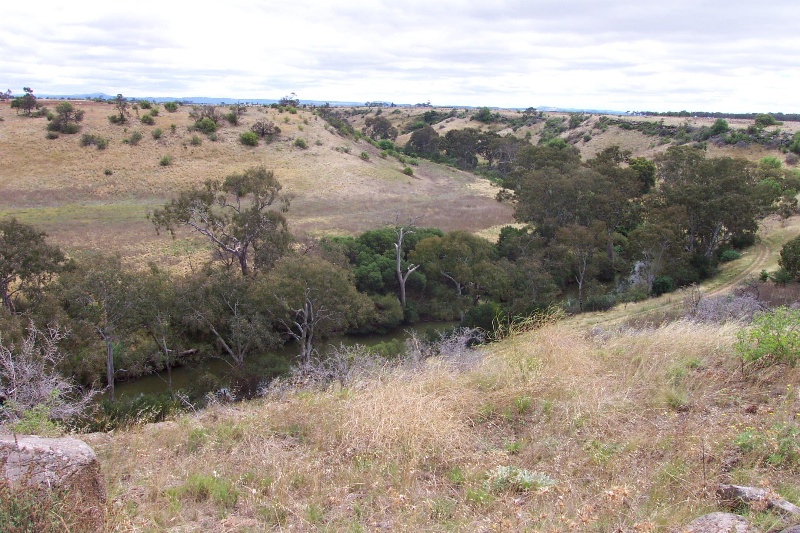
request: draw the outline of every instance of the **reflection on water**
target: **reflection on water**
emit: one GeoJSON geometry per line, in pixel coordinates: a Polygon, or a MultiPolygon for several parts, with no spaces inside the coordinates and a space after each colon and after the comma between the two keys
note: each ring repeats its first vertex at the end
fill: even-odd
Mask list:
{"type": "MultiPolygon", "coordinates": [[[[320,351],[325,352],[328,346],[351,345],[359,344],[370,346],[395,340],[404,340],[409,337],[411,333],[415,333],[424,338],[428,334],[447,331],[459,325],[457,322],[444,322],[442,323],[429,323],[406,327],[384,335],[354,336],[340,336],[331,338],[325,345],[320,347],[320,351]]],[[[224,359],[213,358],[205,360],[194,365],[172,368],[172,380],[174,389],[184,389],[196,384],[199,377],[208,374],[224,379],[229,375],[230,367],[224,359]]],[[[133,398],[141,394],[157,394],[168,390],[167,372],[160,372],[129,381],[116,383],[115,388],[116,397],[121,400],[133,398]]],[[[297,356],[298,350],[296,344],[290,344],[280,349],[272,351],[268,354],[284,359],[290,362],[297,356]]]]}

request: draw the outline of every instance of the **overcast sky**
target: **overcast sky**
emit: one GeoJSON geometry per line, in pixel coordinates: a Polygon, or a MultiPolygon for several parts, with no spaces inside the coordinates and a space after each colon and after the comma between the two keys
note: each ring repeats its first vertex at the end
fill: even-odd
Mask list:
{"type": "Polygon", "coordinates": [[[46,0],[5,2],[0,11],[0,88],[19,92],[28,85],[37,93],[66,94],[101,92],[130,96],[221,97],[234,99],[279,98],[294,91],[301,100],[424,102],[440,105],[515,107],[542,106],[626,110],[698,110],[740,112],[800,112],[800,32],[795,31],[800,14],[799,0],[773,0],[761,4],[751,0],[480,0],[341,0],[334,2],[310,0],[261,1],[231,0],[220,2],[46,0]]]}

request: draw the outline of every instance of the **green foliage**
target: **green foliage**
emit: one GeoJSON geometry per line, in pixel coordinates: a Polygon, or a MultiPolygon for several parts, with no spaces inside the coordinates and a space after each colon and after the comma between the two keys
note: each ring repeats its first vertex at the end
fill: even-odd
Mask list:
{"type": "Polygon", "coordinates": [[[98,150],[104,150],[108,145],[108,140],[103,138],[98,135],[88,134],[82,134],[80,141],[80,145],[84,147],[95,145],[98,150]]]}
{"type": "Polygon", "coordinates": [[[162,166],[169,166],[171,165],[173,160],[171,155],[164,155],[159,161],[159,165],[162,166]]]}
{"type": "Polygon", "coordinates": [[[297,147],[304,150],[308,148],[307,142],[302,138],[296,138],[293,144],[297,147]]]}
{"type": "Polygon", "coordinates": [[[777,125],[781,125],[782,123],[777,121],[772,115],[760,113],[755,115],[754,123],[757,127],[762,128],[769,126],[777,125]]]}
{"type": "Polygon", "coordinates": [[[211,474],[192,474],[187,477],[185,483],[175,488],[167,489],[167,496],[173,498],[191,500],[197,502],[202,502],[210,500],[224,510],[229,510],[235,507],[240,494],[239,489],[231,482],[219,476],[215,472],[211,474]]]}
{"type": "Polygon", "coordinates": [[[616,305],[616,298],[614,294],[602,294],[598,295],[591,295],[587,297],[584,306],[584,311],[606,311],[612,308],[616,305]]]}
{"type": "Polygon", "coordinates": [[[216,132],[217,128],[217,124],[210,117],[204,117],[194,123],[194,128],[203,133],[208,135],[216,132]]]}
{"type": "Polygon", "coordinates": [[[156,129],[152,130],[151,135],[154,140],[158,140],[162,137],[163,132],[161,128],[154,128],[156,129]]]}
{"type": "Polygon", "coordinates": [[[488,124],[494,121],[495,117],[492,112],[488,107],[481,107],[479,111],[472,116],[472,120],[474,120],[488,124]]]}
{"type": "Polygon", "coordinates": [[[800,309],[793,309],[785,307],[779,307],[755,315],[751,324],[737,333],[736,350],[744,363],[756,363],[765,365],[784,364],[794,366],[800,358],[800,309]]]}
{"type": "Polygon", "coordinates": [[[74,134],[78,132],[80,128],[79,123],[83,120],[84,114],[84,110],[76,110],[70,102],[60,102],[55,109],[57,114],[48,113],[48,120],[50,121],[47,126],[47,130],[67,134],[74,134]]]}
{"type": "Polygon", "coordinates": [[[762,431],[752,427],[746,427],[744,431],[736,436],[734,443],[745,456],[749,457],[755,464],[767,467],[780,468],[789,468],[800,465],[800,431],[795,423],[782,422],[762,431]]]}
{"type": "Polygon", "coordinates": [[[133,131],[127,141],[127,143],[131,145],[138,145],[138,144],[143,137],[143,134],[139,131],[133,131]]]}
{"type": "Polygon", "coordinates": [[[653,280],[653,284],[652,291],[653,296],[660,296],[667,293],[675,290],[675,283],[671,276],[664,275],[662,276],[658,276],[653,280]]]}
{"type": "Polygon", "coordinates": [[[788,274],[791,278],[796,279],[800,278],[800,237],[795,237],[783,246],[780,252],[780,257],[778,263],[788,274]]]}
{"type": "Polygon", "coordinates": [[[145,100],[139,100],[137,103],[141,109],[143,109],[147,110],[152,109],[152,105],[149,101],[145,100]]]}
{"type": "Polygon", "coordinates": [[[65,494],[55,491],[41,491],[33,489],[27,489],[9,485],[7,481],[1,481],[0,486],[0,531],[7,533],[60,533],[66,530],[73,531],[92,531],[97,525],[87,526],[69,517],[75,514],[68,501],[65,494]]]}
{"type": "Polygon", "coordinates": [[[369,161],[370,157],[368,153],[366,151],[362,151],[360,155],[360,158],[365,161],[369,161]]]}
{"type": "Polygon", "coordinates": [[[387,139],[382,139],[377,142],[378,147],[382,150],[394,150],[396,149],[395,145],[391,140],[387,139]]]}
{"type": "Polygon", "coordinates": [[[168,112],[172,113],[177,111],[178,107],[178,103],[176,102],[166,102],[165,104],[164,102],[164,107],[168,112]]]}
{"type": "Polygon", "coordinates": [[[741,258],[741,253],[733,249],[729,248],[722,251],[720,255],[719,260],[721,263],[733,261],[741,258]]]}
{"type": "Polygon", "coordinates": [[[148,113],[141,116],[140,120],[142,124],[150,125],[154,125],[155,121],[152,115],[148,113]]]}
{"type": "Polygon", "coordinates": [[[59,138],[59,134],[56,132],[52,131],[48,131],[46,135],[46,138],[50,140],[56,139],[59,138]]]}
{"type": "Polygon", "coordinates": [[[259,138],[257,134],[251,131],[247,131],[240,134],[239,141],[240,139],[240,143],[246,146],[257,146],[258,144],[259,138]]]}
{"type": "Polygon", "coordinates": [[[403,174],[404,174],[408,176],[413,176],[413,173],[414,175],[413,169],[408,166],[407,166],[402,169],[403,174]]]}
{"type": "Polygon", "coordinates": [[[722,118],[718,118],[710,128],[710,132],[712,136],[716,136],[721,135],[728,132],[730,129],[728,122],[722,118]]]}
{"type": "Polygon", "coordinates": [[[193,135],[188,143],[193,146],[199,146],[202,144],[202,140],[199,136],[195,135],[193,135]]]}

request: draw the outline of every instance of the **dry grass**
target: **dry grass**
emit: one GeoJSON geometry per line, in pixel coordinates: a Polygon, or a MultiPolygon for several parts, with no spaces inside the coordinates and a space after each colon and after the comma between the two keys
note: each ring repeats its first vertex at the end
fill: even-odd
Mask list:
{"type": "MultiPolygon", "coordinates": [[[[111,530],[234,531],[293,530],[367,531],[381,529],[420,531],[530,530],[535,531],[667,531],[719,506],[713,494],[716,483],[723,481],[769,486],[794,499],[800,495],[790,489],[800,485],[799,464],[767,467],[742,455],[734,441],[748,426],[764,433],[777,423],[793,423],[800,406],[796,390],[800,373],[795,368],[742,377],[732,347],[736,325],[701,325],[680,321],[652,330],[581,331],[567,323],[551,324],[538,331],[518,334],[490,347],[482,363],[466,372],[432,361],[419,373],[400,372],[352,389],[336,387],[317,392],[291,392],[250,403],[215,407],[193,416],[111,436],[89,437],[99,454],[112,496],[109,512],[111,530]],[[556,485],[527,491],[498,482],[498,468],[507,466],[547,475],[556,485]]],[[[775,518],[757,515],[761,523],[775,518]]]]}
{"type": "MultiPolygon", "coordinates": [[[[182,107],[174,114],[162,109],[151,127],[134,120],[124,127],[110,124],[106,117],[112,113],[112,105],[92,102],[75,102],[76,107],[87,111],[81,130],[110,140],[107,150],[79,146],[80,135],[62,135],[56,140],[45,139],[45,120],[17,116],[8,104],[0,104],[0,167],[0,216],[18,216],[36,224],[67,249],[102,248],[120,252],[138,262],[149,260],[175,261],[169,250],[175,247],[157,235],[143,215],[185,187],[221,177],[259,163],[275,171],[285,190],[296,195],[288,218],[295,233],[356,233],[391,223],[397,211],[419,217],[421,224],[440,227],[446,231],[458,229],[474,231],[512,221],[512,208],[494,201],[495,191],[481,185],[485,180],[464,172],[421,161],[412,178],[402,174],[403,165],[392,158],[380,159],[380,151],[363,141],[342,138],[308,111],[301,110],[295,115],[257,107],[249,108],[238,126],[223,125],[214,143],[201,134],[190,132],[189,106],[182,107]],[[260,118],[270,119],[283,130],[277,142],[252,148],[239,144],[239,134],[260,118]],[[136,146],[123,143],[136,130],[144,134],[136,146]],[[307,141],[308,149],[295,148],[293,141],[300,136],[307,141]],[[166,155],[172,156],[173,164],[163,167],[158,162],[166,155]],[[156,127],[164,131],[157,141],[150,134],[156,127]],[[202,139],[201,145],[192,145],[190,141],[195,134],[202,139]],[[367,162],[358,157],[363,150],[371,156],[367,162]],[[349,154],[335,149],[349,147],[349,154]]],[[[44,102],[52,109],[56,102],[44,102]]]]}

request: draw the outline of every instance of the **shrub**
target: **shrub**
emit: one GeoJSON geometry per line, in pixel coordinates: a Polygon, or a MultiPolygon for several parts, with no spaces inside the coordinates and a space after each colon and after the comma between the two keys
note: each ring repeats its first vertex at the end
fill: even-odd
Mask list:
{"type": "Polygon", "coordinates": [[[170,130],[172,134],[175,134],[177,128],[175,124],[171,124],[170,126],[170,130]]]}
{"type": "Polygon", "coordinates": [[[387,139],[382,139],[378,141],[377,140],[377,144],[380,149],[385,150],[395,150],[396,148],[394,144],[391,140],[387,139]]]}
{"type": "Polygon", "coordinates": [[[725,249],[720,255],[720,262],[729,262],[740,258],[742,254],[737,251],[732,249],[725,249]]]}
{"type": "Polygon", "coordinates": [[[107,168],[105,169],[104,170],[104,175],[109,176],[110,176],[114,173],[113,172],[111,169],[107,168]]]}
{"type": "Polygon", "coordinates": [[[366,151],[362,151],[360,155],[360,158],[365,161],[369,161],[370,157],[368,153],[366,151]]]}
{"type": "Polygon", "coordinates": [[[134,131],[131,135],[129,139],[127,140],[129,145],[137,145],[142,138],[143,137],[142,133],[138,131],[134,131]]]}
{"type": "Polygon", "coordinates": [[[152,106],[150,102],[146,100],[140,100],[139,99],[138,104],[141,109],[143,109],[147,110],[152,108],[152,106]]]}
{"type": "Polygon", "coordinates": [[[402,171],[405,175],[412,176],[413,176],[413,169],[407,166],[402,171]]]}
{"type": "Polygon", "coordinates": [[[148,125],[152,125],[156,122],[151,114],[144,114],[140,119],[141,123],[148,125]]]}
{"type": "Polygon", "coordinates": [[[159,109],[156,107],[155,107],[151,109],[150,114],[153,118],[154,117],[159,115],[159,109]]]}
{"type": "Polygon", "coordinates": [[[212,133],[208,135],[208,139],[213,142],[216,142],[218,139],[218,137],[216,133],[212,133]]]}
{"type": "Polygon", "coordinates": [[[800,309],[793,309],[786,307],[779,307],[765,312],[756,314],[750,326],[741,330],[737,334],[736,350],[744,363],[783,364],[794,366],[800,358],[800,309]]]}
{"type": "Polygon", "coordinates": [[[160,139],[163,133],[161,129],[159,128],[155,128],[151,133],[153,139],[156,140],[160,139]]]}
{"type": "Polygon", "coordinates": [[[655,296],[659,296],[666,293],[672,292],[674,289],[674,282],[671,276],[663,275],[657,277],[653,280],[652,289],[652,294],[655,296]]]}
{"type": "Polygon", "coordinates": [[[122,118],[118,115],[110,115],[109,117],[108,115],[108,119],[111,124],[121,124],[125,122],[124,118],[122,118]]]}
{"type": "Polygon", "coordinates": [[[95,136],[91,134],[83,134],[81,137],[80,141],[80,145],[84,147],[92,145],[95,143],[95,136]]]}
{"type": "Polygon", "coordinates": [[[207,117],[203,117],[194,124],[194,128],[199,131],[208,135],[209,135],[217,131],[217,125],[211,118],[207,117]]]}
{"type": "Polygon", "coordinates": [[[778,263],[782,269],[786,270],[790,277],[795,278],[800,277],[800,237],[796,237],[785,244],[780,251],[780,258],[778,263]]]}
{"type": "Polygon", "coordinates": [[[164,108],[169,112],[176,112],[178,108],[178,103],[176,102],[168,102],[164,103],[164,108]]]}
{"type": "Polygon", "coordinates": [[[189,142],[193,146],[197,146],[201,145],[202,141],[200,137],[196,135],[193,135],[189,142]]]}
{"type": "Polygon", "coordinates": [[[59,134],[56,132],[52,131],[48,131],[46,135],[46,138],[51,140],[59,138],[59,134]]]}
{"type": "Polygon", "coordinates": [[[247,131],[240,134],[239,141],[240,139],[240,143],[246,146],[257,146],[259,138],[257,134],[251,131],[247,131]]]}
{"type": "Polygon", "coordinates": [[[294,142],[294,146],[295,146],[302,149],[307,149],[308,146],[305,140],[301,138],[297,138],[294,142]]]}
{"type": "Polygon", "coordinates": [[[172,164],[172,157],[169,155],[165,155],[160,159],[159,164],[162,166],[168,166],[172,164]]]}
{"type": "Polygon", "coordinates": [[[584,303],[584,311],[606,311],[614,307],[616,303],[616,297],[612,294],[606,294],[604,295],[592,295],[588,297],[584,303]]]}

